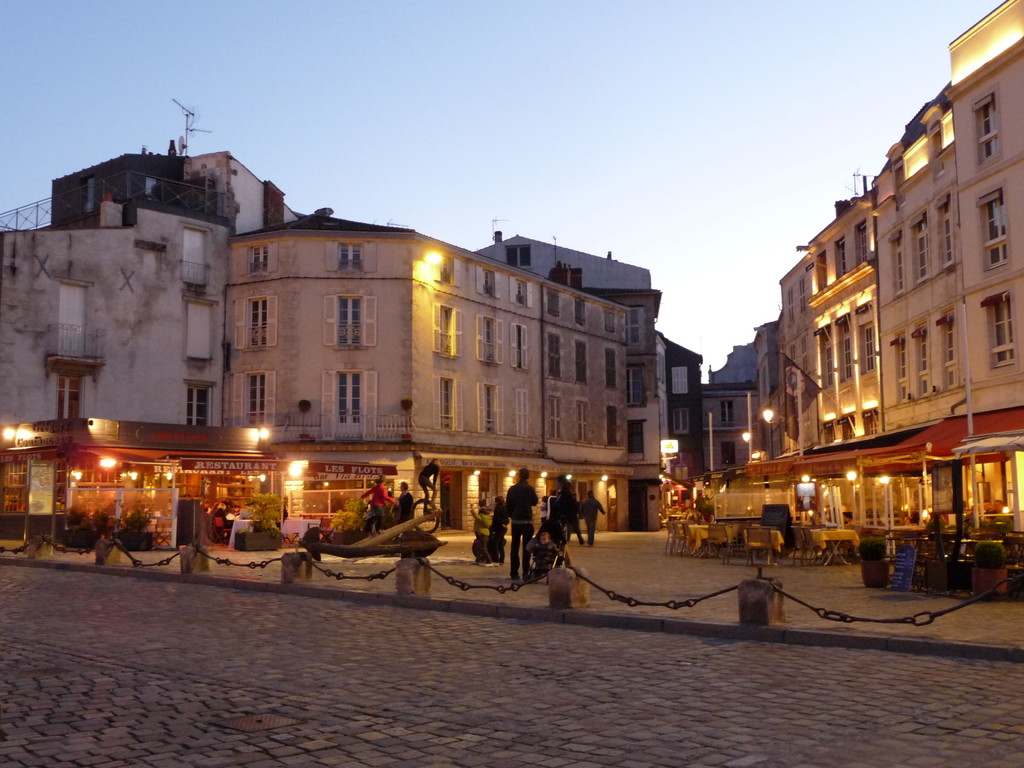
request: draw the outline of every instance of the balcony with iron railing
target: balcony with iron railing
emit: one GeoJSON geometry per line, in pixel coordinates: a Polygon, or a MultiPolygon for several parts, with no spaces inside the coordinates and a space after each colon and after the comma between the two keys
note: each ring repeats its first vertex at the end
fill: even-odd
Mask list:
{"type": "Polygon", "coordinates": [[[181,263],[181,274],[183,282],[191,286],[195,286],[199,287],[207,285],[208,279],[209,266],[204,263],[183,260],[181,263]]]}
{"type": "Polygon", "coordinates": [[[63,324],[57,324],[52,330],[48,350],[50,356],[88,360],[101,360],[104,356],[103,347],[104,331],[75,325],[63,324]]]}
{"type": "Polygon", "coordinates": [[[237,419],[234,426],[249,427],[272,423],[270,440],[275,443],[280,442],[400,442],[408,439],[412,431],[412,419],[408,412],[389,414],[368,414],[362,413],[348,414],[342,419],[324,420],[321,416],[306,414],[286,414],[275,417],[268,416],[258,420],[262,424],[255,424],[254,420],[244,415],[237,419]]]}
{"type": "Polygon", "coordinates": [[[208,185],[204,178],[194,182],[177,181],[155,177],[136,171],[127,171],[94,181],[94,185],[74,189],[0,214],[0,231],[30,230],[54,227],[88,227],[97,225],[100,202],[108,198],[117,203],[135,203],[140,206],[164,209],[179,209],[186,213],[220,217],[225,217],[224,195],[208,185]]]}

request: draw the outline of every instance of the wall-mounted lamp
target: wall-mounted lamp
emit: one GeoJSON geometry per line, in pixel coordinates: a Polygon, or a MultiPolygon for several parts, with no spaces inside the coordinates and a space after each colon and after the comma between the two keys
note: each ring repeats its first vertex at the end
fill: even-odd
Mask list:
{"type": "Polygon", "coordinates": [[[603,482],[607,482],[609,478],[607,475],[602,475],[601,480],[603,482]]]}

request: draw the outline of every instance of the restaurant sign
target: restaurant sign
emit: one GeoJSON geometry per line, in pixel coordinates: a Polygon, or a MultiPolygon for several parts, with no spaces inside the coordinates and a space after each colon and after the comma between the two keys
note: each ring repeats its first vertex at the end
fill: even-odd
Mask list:
{"type": "Polygon", "coordinates": [[[180,461],[181,471],[187,473],[195,473],[211,475],[254,475],[281,471],[288,463],[275,460],[245,459],[190,459],[182,458],[180,461]]]}
{"type": "Polygon", "coordinates": [[[306,470],[307,476],[311,474],[320,475],[330,475],[336,479],[354,479],[381,476],[393,476],[398,474],[396,465],[382,465],[341,463],[309,461],[306,470]]]}

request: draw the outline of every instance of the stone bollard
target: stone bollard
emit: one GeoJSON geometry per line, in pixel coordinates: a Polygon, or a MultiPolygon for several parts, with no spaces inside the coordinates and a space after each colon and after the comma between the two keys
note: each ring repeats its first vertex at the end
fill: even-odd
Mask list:
{"type": "Polygon", "coordinates": [[[121,564],[121,551],[115,544],[113,540],[101,538],[97,540],[94,548],[95,564],[100,565],[116,565],[121,564]]]}
{"type": "Polygon", "coordinates": [[[548,572],[549,606],[554,609],[573,609],[588,608],[590,604],[590,584],[579,578],[573,569],[560,567],[548,572]]]}
{"type": "Polygon", "coordinates": [[[26,556],[30,559],[41,559],[52,558],[53,554],[53,547],[51,543],[37,536],[34,536],[29,538],[26,544],[26,556]]]}
{"type": "Polygon", "coordinates": [[[782,595],[775,591],[774,586],[782,587],[781,582],[775,579],[749,579],[741,582],[738,587],[739,603],[739,619],[741,623],[764,626],[781,624],[785,623],[783,599],[782,595]]]}
{"type": "Polygon", "coordinates": [[[396,589],[398,594],[409,594],[430,595],[431,571],[427,566],[420,563],[419,559],[414,557],[406,557],[399,559],[396,568],[396,589]]]}
{"type": "Polygon", "coordinates": [[[205,557],[206,549],[202,547],[186,546],[180,550],[180,571],[182,574],[197,573],[208,573],[210,570],[209,559],[205,557]]]}
{"type": "Polygon", "coordinates": [[[312,581],[312,562],[310,556],[306,553],[291,552],[282,555],[281,562],[281,584],[288,584],[293,583],[296,581],[312,581]]]}

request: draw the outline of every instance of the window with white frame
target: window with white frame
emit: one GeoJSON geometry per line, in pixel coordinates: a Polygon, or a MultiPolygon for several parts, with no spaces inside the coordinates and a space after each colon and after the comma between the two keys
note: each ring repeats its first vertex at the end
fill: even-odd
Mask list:
{"type": "Polygon", "coordinates": [[[975,104],[974,108],[978,149],[978,156],[979,162],[983,162],[997,154],[999,150],[998,121],[994,94],[990,94],[975,104]]]}
{"type": "Polygon", "coordinates": [[[807,281],[806,276],[802,276],[798,282],[798,300],[800,311],[802,312],[806,311],[807,301],[807,281]]]}
{"type": "Polygon", "coordinates": [[[875,330],[874,325],[869,323],[861,327],[862,352],[861,369],[866,373],[876,370],[876,360],[877,350],[875,330]]]}
{"type": "Polygon", "coordinates": [[[247,300],[247,341],[246,345],[248,348],[269,346],[269,301],[267,297],[262,297],[247,300]]]}
{"type": "Polygon", "coordinates": [[[724,427],[730,427],[734,426],[735,412],[734,404],[732,400],[721,400],[719,403],[719,426],[724,427]]]}
{"type": "Polygon", "coordinates": [[[585,340],[575,340],[575,381],[578,383],[586,383],[588,378],[587,353],[587,344],[585,340]]]}
{"type": "Polygon", "coordinates": [[[477,356],[482,362],[496,364],[501,362],[500,338],[499,337],[500,323],[492,317],[477,315],[477,356]]]}
{"type": "Polygon", "coordinates": [[[904,336],[902,335],[893,340],[895,370],[897,382],[897,393],[899,402],[907,399],[909,395],[909,389],[907,375],[908,370],[907,363],[906,341],[904,336]]]}
{"type": "Polygon", "coordinates": [[[362,297],[348,296],[338,296],[336,310],[336,342],[338,346],[360,346],[363,341],[363,302],[362,297]]]}
{"type": "Polygon", "coordinates": [[[1015,355],[1011,304],[1009,294],[1005,292],[987,298],[981,303],[988,308],[988,314],[991,344],[991,363],[993,367],[1008,365],[1014,361],[1015,355]]]}
{"type": "Polygon", "coordinates": [[[511,363],[513,368],[518,369],[525,369],[528,367],[527,342],[527,329],[525,325],[516,323],[512,323],[510,327],[511,331],[511,363]]]}
{"type": "Polygon", "coordinates": [[[559,335],[554,333],[547,334],[547,376],[554,378],[560,378],[561,374],[561,339],[559,335]]]}
{"type": "Polygon", "coordinates": [[[259,274],[268,272],[269,268],[269,245],[262,245],[260,246],[250,246],[247,250],[247,270],[248,274],[259,274]]]}
{"type": "Polygon", "coordinates": [[[626,370],[626,404],[632,406],[639,406],[644,404],[643,366],[629,365],[626,370]]]}
{"type": "Polygon", "coordinates": [[[927,222],[927,217],[922,215],[912,226],[912,231],[914,242],[915,259],[916,281],[920,282],[928,277],[929,269],[929,246],[927,222]]]}
{"type": "Polygon", "coordinates": [[[434,305],[434,351],[444,357],[458,357],[461,353],[461,312],[445,305],[434,305]]]}
{"type": "Polygon", "coordinates": [[[442,254],[438,267],[438,282],[442,284],[451,286],[455,285],[455,258],[448,254],[442,254]]]}
{"type": "Polygon", "coordinates": [[[674,408],[672,411],[672,430],[673,434],[688,434],[690,430],[690,413],[688,408],[674,408]]]}
{"type": "Polygon", "coordinates": [[[841,348],[841,381],[847,381],[853,378],[854,366],[853,339],[849,329],[849,324],[842,324],[840,340],[841,348]]]}
{"type": "Polygon", "coordinates": [[[494,270],[484,269],[482,272],[482,281],[481,285],[483,294],[494,298],[496,294],[496,274],[494,270]]]}
{"type": "Polygon", "coordinates": [[[905,288],[905,281],[903,253],[901,236],[897,236],[891,241],[890,245],[892,254],[893,272],[893,280],[894,290],[896,294],[901,294],[905,288]]]}
{"type": "Polygon", "coordinates": [[[562,400],[561,396],[549,395],[547,399],[548,433],[548,437],[552,439],[558,440],[562,439],[562,414],[561,412],[562,400]]]}
{"type": "Polygon", "coordinates": [[[1007,259],[1007,241],[1006,210],[1002,192],[1000,190],[985,197],[980,201],[983,223],[983,236],[985,240],[984,246],[986,254],[985,268],[991,268],[1006,263],[1007,259]]]}
{"type": "Polygon", "coordinates": [[[930,393],[929,374],[929,366],[927,336],[927,329],[923,327],[917,327],[912,333],[912,337],[915,341],[916,370],[918,381],[918,396],[921,397],[930,393]]]}
{"type": "Polygon", "coordinates": [[[953,225],[952,226],[951,204],[948,197],[946,201],[941,204],[938,209],[939,217],[939,232],[941,248],[941,257],[943,269],[953,264],[954,260],[953,225]]]}
{"type": "Polygon", "coordinates": [[[671,368],[671,394],[688,394],[688,366],[675,366],[671,368]]]}
{"type": "Polygon", "coordinates": [[[340,243],[338,246],[338,259],[337,263],[339,271],[358,271],[362,270],[363,265],[361,245],[340,243]]]}
{"type": "Polygon", "coordinates": [[[824,385],[827,389],[835,385],[835,371],[834,350],[833,341],[830,334],[826,333],[821,336],[821,366],[824,385]]]}
{"type": "Polygon", "coordinates": [[[441,377],[438,380],[437,401],[437,425],[441,430],[453,431],[457,429],[457,413],[456,382],[453,378],[441,377]]]}
{"type": "Polygon", "coordinates": [[[81,402],[83,377],[75,376],[59,375],[57,379],[57,402],[56,415],[58,419],[80,418],[81,414],[81,402]]]}
{"type": "Polygon", "coordinates": [[[942,353],[944,372],[944,385],[946,389],[954,388],[957,384],[956,357],[955,334],[952,313],[950,309],[944,317],[940,328],[942,353]]]}
{"type": "Polygon", "coordinates": [[[513,296],[515,303],[523,306],[527,306],[529,293],[526,281],[518,279],[513,279],[513,296]]]}
{"type": "Polygon", "coordinates": [[[588,425],[589,417],[587,401],[581,400],[575,401],[576,411],[576,442],[585,443],[588,441],[588,425]]]}
{"type": "Polygon", "coordinates": [[[556,317],[560,315],[560,302],[561,298],[560,294],[556,291],[549,289],[545,293],[545,301],[547,314],[556,317]]]}
{"type": "Polygon", "coordinates": [[[205,385],[186,385],[186,424],[204,426],[211,425],[210,415],[211,394],[212,386],[205,385]]]}
{"type": "Polygon", "coordinates": [[[185,227],[183,233],[182,275],[185,282],[194,285],[207,285],[207,257],[206,253],[207,231],[185,227]]]}
{"type": "Polygon", "coordinates": [[[522,437],[527,435],[529,422],[528,393],[527,389],[520,388],[515,390],[515,413],[516,435],[522,437]]]}
{"type": "Polygon", "coordinates": [[[337,376],[337,423],[344,425],[354,425],[361,424],[363,419],[363,404],[364,400],[363,383],[363,373],[358,371],[338,371],[337,376]]]}
{"type": "Polygon", "coordinates": [[[834,249],[835,253],[835,261],[837,278],[845,275],[849,270],[849,266],[847,262],[847,256],[845,238],[839,238],[835,243],[834,249]]]}
{"type": "Polygon", "coordinates": [[[266,423],[267,415],[267,373],[248,373],[245,378],[245,411],[246,423],[250,425],[261,425],[266,423]]]}
{"type": "Polygon", "coordinates": [[[585,300],[579,297],[574,297],[574,319],[577,325],[581,325],[582,326],[586,324],[586,304],[585,300]]]}
{"type": "Polygon", "coordinates": [[[617,356],[615,348],[605,348],[605,384],[606,388],[616,388],[617,384],[617,356]]]}
{"type": "Polygon", "coordinates": [[[636,345],[642,343],[643,339],[643,324],[644,316],[643,307],[629,307],[627,315],[627,344],[636,345]]]}
{"type": "Polygon", "coordinates": [[[499,389],[496,385],[485,383],[478,383],[479,427],[480,432],[493,434],[499,432],[499,389]]]}
{"type": "Polygon", "coordinates": [[[861,222],[855,226],[855,247],[856,251],[855,255],[857,265],[866,262],[869,258],[869,243],[867,222],[861,222]]]}

